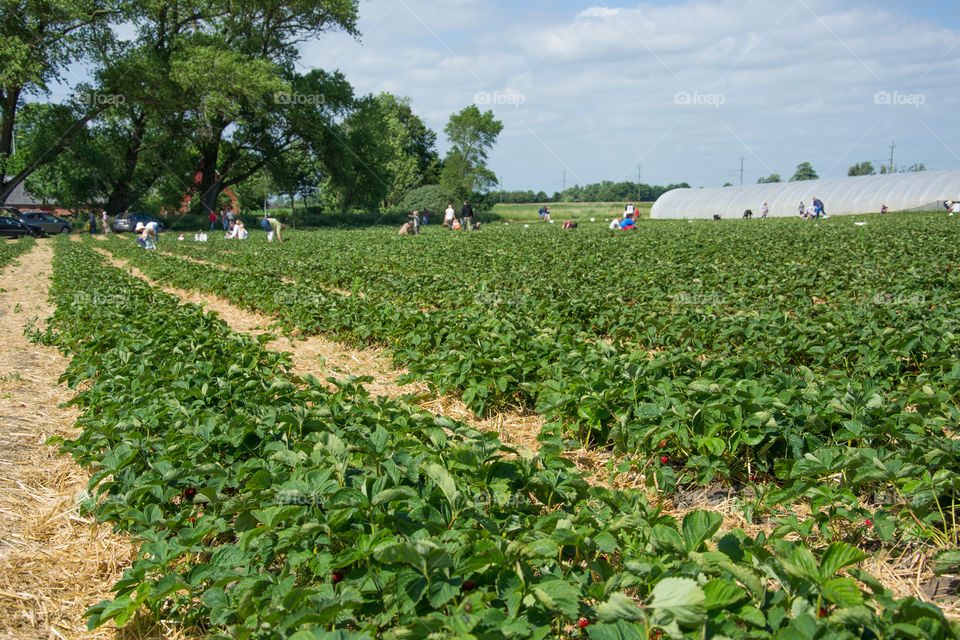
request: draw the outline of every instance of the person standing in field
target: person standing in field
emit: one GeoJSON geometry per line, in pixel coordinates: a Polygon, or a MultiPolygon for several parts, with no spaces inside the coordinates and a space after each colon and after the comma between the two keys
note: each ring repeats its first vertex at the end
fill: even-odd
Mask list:
{"type": "Polygon", "coordinates": [[[765,201],[761,208],[761,219],[766,219],[768,215],[769,211],[768,205],[765,201]]]}
{"type": "Polygon", "coordinates": [[[428,223],[428,219],[429,211],[425,209],[424,209],[422,213],[422,225],[427,225],[428,223]]]}
{"type": "Polygon", "coordinates": [[[234,221],[235,215],[232,209],[228,209],[224,214],[223,218],[224,230],[229,231],[234,221]]]}
{"type": "Polygon", "coordinates": [[[465,199],[461,212],[462,225],[468,230],[473,230],[473,225],[474,213],[470,204],[465,199]]]}
{"type": "Polygon", "coordinates": [[[635,207],[632,202],[633,201],[628,201],[625,207],[624,216],[632,218],[635,214],[635,207]]]}
{"type": "Polygon", "coordinates": [[[266,218],[270,230],[268,233],[268,242],[272,242],[275,236],[281,244],[283,241],[281,232],[285,227],[275,218],[266,218]]]}
{"type": "Polygon", "coordinates": [[[818,220],[821,216],[826,217],[824,206],[822,201],[815,197],[813,200],[813,204],[815,216],[818,220]]]}
{"type": "Polygon", "coordinates": [[[801,200],[799,205],[798,207],[798,211],[801,218],[804,218],[805,216],[806,211],[806,207],[805,203],[801,200]]]}
{"type": "Polygon", "coordinates": [[[209,231],[214,231],[215,227],[217,216],[215,212],[211,210],[208,215],[208,219],[210,223],[209,231]]]}
{"type": "Polygon", "coordinates": [[[88,215],[89,233],[92,235],[96,234],[96,216],[91,210],[88,215]]]}
{"type": "Polygon", "coordinates": [[[452,206],[452,204],[449,204],[444,213],[444,221],[442,226],[448,228],[452,227],[455,220],[455,211],[452,206]]]}
{"type": "Polygon", "coordinates": [[[109,219],[106,211],[102,209],[101,215],[101,219],[104,233],[112,233],[109,225],[109,219]]]}
{"type": "Polygon", "coordinates": [[[419,211],[414,211],[409,217],[411,218],[412,228],[413,235],[420,235],[420,216],[419,211]]]}

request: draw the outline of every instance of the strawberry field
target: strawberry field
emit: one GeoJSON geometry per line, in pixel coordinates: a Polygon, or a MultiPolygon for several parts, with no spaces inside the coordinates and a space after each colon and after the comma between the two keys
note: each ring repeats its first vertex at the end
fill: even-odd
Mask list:
{"type": "Polygon", "coordinates": [[[0,238],[0,267],[6,266],[18,256],[28,251],[34,246],[35,242],[33,238],[29,236],[25,236],[15,240],[0,238]]]}
{"type": "Polygon", "coordinates": [[[143,613],[179,621],[203,635],[233,638],[682,638],[954,638],[959,630],[936,606],[896,594],[861,565],[872,556],[895,557],[919,552],[943,574],[960,564],[957,529],[960,307],[956,232],[948,218],[913,214],[822,223],[651,222],[628,234],[585,225],[571,234],[554,227],[491,226],[471,235],[429,228],[419,237],[399,237],[391,230],[293,233],[284,244],[267,244],[260,233],[247,242],[182,243],[165,234],[158,252],[144,252],[127,239],[57,241],[53,294],[58,309],[42,339],[73,358],[65,378],[79,389],[82,435],[60,446],[93,472],[86,509],[140,541],[141,552],[110,600],[91,609],[91,627],[143,613]],[[338,380],[333,391],[320,381],[291,374],[289,357],[106,263],[89,245],[105,248],[160,283],[213,294],[274,319],[276,331],[299,335],[321,334],[351,345],[383,348],[438,395],[456,394],[478,415],[524,407],[546,417],[537,454],[512,450],[492,435],[392,399],[368,397],[361,380],[338,380]],[[746,533],[705,508],[669,514],[662,507],[674,495],[699,486],[723,488],[739,496],[745,520],[766,523],[766,532],[746,533]],[[611,452],[608,479],[643,478],[637,489],[608,489],[587,481],[563,454],[584,447],[611,452]]]}

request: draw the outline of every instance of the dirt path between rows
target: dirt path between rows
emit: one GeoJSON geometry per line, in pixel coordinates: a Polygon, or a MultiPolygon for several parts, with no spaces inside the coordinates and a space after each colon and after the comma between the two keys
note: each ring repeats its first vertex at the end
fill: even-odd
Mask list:
{"type": "Polygon", "coordinates": [[[59,456],[56,447],[44,444],[52,436],[75,437],[74,424],[79,411],[59,406],[73,397],[74,392],[58,381],[68,362],[56,349],[31,343],[24,333],[24,326],[33,320],[40,325],[53,311],[47,300],[53,253],[49,241],[39,241],[36,247],[0,272],[0,402],[0,636],[19,639],[175,637],[137,621],[121,633],[111,624],[95,632],[87,632],[83,612],[97,602],[111,597],[110,590],[134,556],[134,549],[127,538],[112,534],[109,525],[94,526],[92,518],[79,516],[78,498],[86,491],[88,475],[68,457],[59,456]]]}
{"type": "MultiPolygon", "coordinates": [[[[302,338],[279,337],[271,345],[274,349],[291,353],[293,361],[293,372],[299,375],[310,374],[322,380],[332,376],[371,376],[374,380],[363,385],[374,396],[385,396],[398,399],[410,395],[420,398],[418,404],[422,409],[465,422],[481,430],[497,432],[505,443],[514,447],[535,451],[540,447],[536,439],[543,424],[543,417],[531,412],[509,412],[486,418],[478,418],[457,398],[448,396],[437,398],[432,395],[425,384],[417,382],[400,386],[395,380],[406,371],[394,367],[389,356],[383,350],[371,349],[360,350],[317,336],[302,338]]],[[[272,319],[267,316],[242,309],[220,297],[166,286],[151,279],[134,266],[113,256],[107,249],[94,248],[113,265],[181,300],[203,306],[208,310],[215,312],[235,331],[259,335],[273,332],[269,329],[272,319]]]]}

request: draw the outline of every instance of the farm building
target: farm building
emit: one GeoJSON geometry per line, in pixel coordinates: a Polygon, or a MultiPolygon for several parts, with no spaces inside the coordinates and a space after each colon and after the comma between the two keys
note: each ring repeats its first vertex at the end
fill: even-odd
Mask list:
{"type": "Polygon", "coordinates": [[[875,213],[885,204],[891,211],[916,210],[942,210],[946,200],[960,200],[960,170],[905,173],[733,187],[701,189],[676,189],[663,194],[652,207],[651,218],[668,219],[712,218],[715,213],[725,218],[740,218],[748,208],[758,217],[764,202],[768,203],[770,216],[782,217],[797,216],[800,201],[809,204],[815,198],[822,200],[829,215],[875,213]]]}

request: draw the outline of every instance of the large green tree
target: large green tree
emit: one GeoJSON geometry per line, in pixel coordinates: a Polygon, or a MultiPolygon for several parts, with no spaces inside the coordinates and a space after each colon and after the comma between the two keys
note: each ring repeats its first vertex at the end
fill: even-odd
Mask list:
{"type": "Polygon", "coordinates": [[[114,18],[118,14],[108,2],[98,0],[0,0],[0,128],[0,204],[4,203],[14,188],[39,167],[56,157],[88,120],[107,108],[108,103],[88,98],[84,110],[71,121],[62,121],[56,137],[48,140],[46,146],[22,149],[15,174],[8,177],[13,153],[17,116],[27,94],[43,94],[51,82],[59,79],[67,66],[86,57],[90,46],[89,30],[93,24],[114,18]]]}
{"type": "Polygon", "coordinates": [[[803,162],[798,165],[794,175],[791,179],[791,182],[815,180],[820,178],[812,166],[809,162],[803,162]]]}
{"type": "Polygon", "coordinates": [[[395,147],[388,134],[389,122],[388,115],[380,101],[372,96],[365,96],[357,100],[350,113],[344,121],[327,132],[325,143],[320,150],[324,179],[322,186],[324,206],[328,209],[343,211],[359,210],[370,211],[378,210],[391,191],[393,179],[392,168],[387,161],[394,156],[395,147]]]}
{"type": "Polygon", "coordinates": [[[240,183],[269,165],[271,159],[302,140],[321,136],[313,116],[327,117],[344,105],[343,76],[312,73],[297,77],[293,70],[300,54],[298,47],[302,42],[334,29],[356,35],[357,0],[255,0],[247,3],[223,2],[231,11],[211,20],[203,32],[204,39],[171,58],[171,77],[181,88],[192,134],[190,138],[198,153],[200,178],[194,205],[203,212],[215,210],[221,192],[232,185],[240,183]]]}
{"type": "Polygon", "coordinates": [[[382,111],[385,127],[383,134],[389,143],[389,154],[382,159],[389,173],[389,187],[384,204],[388,208],[396,204],[411,190],[437,180],[439,172],[438,156],[435,148],[436,136],[412,110],[409,97],[398,97],[388,93],[381,93],[375,99],[382,111]]]}
{"type": "Polygon", "coordinates": [[[861,176],[874,175],[876,171],[871,161],[863,161],[855,164],[848,169],[848,176],[861,176]]]}
{"type": "Polygon", "coordinates": [[[779,183],[783,181],[780,175],[776,173],[772,173],[772,174],[766,177],[762,177],[757,180],[757,184],[768,184],[779,183]]]}
{"type": "Polygon", "coordinates": [[[460,201],[470,198],[473,193],[484,193],[497,184],[496,176],[486,165],[489,153],[503,129],[503,123],[495,118],[492,111],[481,112],[477,105],[471,105],[452,115],[444,130],[452,147],[444,160],[441,176],[441,185],[450,197],[460,201]]]}

